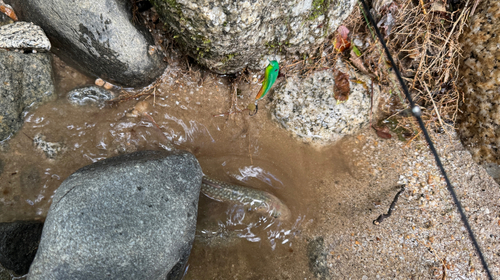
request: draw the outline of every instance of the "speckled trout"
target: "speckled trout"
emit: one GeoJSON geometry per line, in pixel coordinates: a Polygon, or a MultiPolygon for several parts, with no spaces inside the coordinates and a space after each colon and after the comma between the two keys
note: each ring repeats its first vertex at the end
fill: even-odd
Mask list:
{"type": "Polygon", "coordinates": [[[275,196],[266,192],[245,187],[226,183],[215,179],[204,176],[202,180],[201,192],[210,198],[219,201],[232,203],[242,205],[250,210],[266,215],[269,215],[279,220],[288,220],[290,217],[290,211],[284,203],[275,196]]]}
{"type": "MultiPolygon", "coordinates": [[[[210,198],[218,201],[232,203],[242,205],[248,209],[264,215],[269,215],[281,221],[288,220],[291,216],[290,210],[288,208],[283,202],[273,195],[266,192],[253,189],[241,186],[229,184],[203,175],[202,181],[201,192],[210,198]]],[[[161,133],[161,128],[151,116],[147,112],[146,114],[148,104],[144,101],[137,103],[132,113],[130,113],[129,117],[135,117],[142,115],[148,118],[158,129],[161,133]]],[[[178,150],[172,144],[168,144],[168,150],[178,150]]],[[[161,134],[168,140],[163,133],[161,134]]]]}

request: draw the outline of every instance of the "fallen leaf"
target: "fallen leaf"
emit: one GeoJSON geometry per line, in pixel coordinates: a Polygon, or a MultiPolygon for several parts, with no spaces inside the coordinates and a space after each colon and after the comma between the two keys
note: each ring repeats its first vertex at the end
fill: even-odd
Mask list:
{"type": "Polygon", "coordinates": [[[389,128],[385,126],[383,127],[374,127],[373,125],[373,127],[376,132],[377,136],[378,136],[383,139],[391,139],[392,137],[389,131],[389,128]]]}
{"type": "Polygon", "coordinates": [[[364,73],[368,73],[368,71],[364,65],[362,61],[354,51],[354,46],[350,53],[350,60],[353,64],[359,70],[364,73]]]}
{"type": "Polygon", "coordinates": [[[350,42],[348,38],[349,31],[346,26],[341,25],[337,30],[338,32],[336,36],[333,44],[335,49],[339,52],[342,52],[347,49],[350,48],[350,42]]]}
{"type": "Polygon", "coordinates": [[[349,97],[350,91],[350,86],[349,75],[340,71],[336,70],[334,74],[335,75],[334,82],[334,97],[337,101],[342,102],[347,101],[349,97]]]}
{"type": "Polygon", "coordinates": [[[0,5],[0,12],[4,13],[5,14],[11,18],[12,20],[17,21],[18,21],[18,19],[13,9],[8,5],[0,5]]]}
{"type": "Polygon", "coordinates": [[[351,82],[357,83],[355,84],[360,84],[365,88],[363,89],[369,90],[369,89],[365,82],[361,80],[354,80],[351,82]]]}
{"type": "Polygon", "coordinates": [[[361,56],[361,52],[359,50],[356,46],[357,45],[353,45],[352,49],[352,53],[353,51],[358,57],[361,56]]]}
{"type": "Polygon", "coordinates": [[[338,31],[341,36],[343,39],[347,39],[349,32],[348,28],[346,26],[342,25],[340,27],[339,25],[338,31]]]}

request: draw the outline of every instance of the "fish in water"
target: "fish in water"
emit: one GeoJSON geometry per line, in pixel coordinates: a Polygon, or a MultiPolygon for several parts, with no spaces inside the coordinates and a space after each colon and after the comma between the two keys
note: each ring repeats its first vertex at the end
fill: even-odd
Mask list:
{"type": "Polygon", "coordinates": [[[281,221],[288,220],[291,216],[290,211],[286,205],[275,196],[266,192],[245,187],[226,183],[221,181],[204,176],[202,180],[201,192],[210,198],[218,201],[238,204],[248,208],[249,210],[253,210],[258,213],[271,216],[281,221]]]}
{"type": "MultiPolygon", "coordinates": [[[[275,196],[266,192],[253,189],[241,186],[229,184],[203,175],[202,181],[201,192],[210,198],[218,201],[239,204],[264,215],[270,215],[275,218],[282,221],[287,220],[291,217],[290,211],[286,205],[275,196]]],[[[161,129],[154,119],[147,113],[148,104],[139,102],[128,117],[136,117],[140,115],[147,117],[160,132],[161,129]]],[[[170,144],[168,149],[177,150],[174,146],[170,144]]]]}
{"type": "Polygon", "coordinates": [[[265,72],[265,77],[261,88],[256,97],[256,101],[264,97],[268,92],[271,88],[275,82],[279,74],[279,63],[275,60],[271,61],[269,61],[269,65],[266,67],[265,72]]]}

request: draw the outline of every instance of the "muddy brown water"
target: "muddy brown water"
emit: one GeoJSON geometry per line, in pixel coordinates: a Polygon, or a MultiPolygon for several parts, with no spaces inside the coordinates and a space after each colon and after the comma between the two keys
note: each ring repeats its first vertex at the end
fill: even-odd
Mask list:
{"type": "MultiPolygon", "coordinates": [[[[349,144],[343,143],[321,148],[302,143],[272,121],[265,99],[261,102],[258,115],[251,117],[246,112],[220,117],[213,116],[229,110],[232,90],[225,77],[207,75],[201,85],[195,75],[186,75],[173,65],[168,68],[165,81],[155,90],[155,95],[127,101],[100,109],[95,107],[76,107],[69,104],[65,96],[67,92],[77,86],[92,84],[93,81],[55,59],[55,68],[58,96],[56,100],[28,113],[23,128],[3,146],[0,155],[3,167],[0,177],[0,221],[43,219],[46,215],[54,193],[65,178],[78,169],[99,160],[127,152],[151,149],[161,149],[172,143],[178,148],[191,151],[198,159],[205,174],[218,179],[270,192],[280,198],[292,211],[292,220],[279,222],[247,212],[242,207],[213,201],[201,194],[199,203],[197,232],[185,279],[298,279],[311,278],[306,250],[308,240],[314,236],[314,229],[320,217],[318,203],[324,195],[322,178],[349,177],[352,173],[352,160],[349,156],[349,144]],[[33,145],[32,138],[39,133],[44,135],[46,141],[63,143],[64,151],[54,159],[49,159],[33,145]],[[147,117],[126,117],[139,100],[147,100],[149,113],[160,127],[155,127],[147,117]]],[[[254,82],[240,84],[241,96],[237,98],[240,109],[250,102],[261,85],[254,78],[254,82]]]]}

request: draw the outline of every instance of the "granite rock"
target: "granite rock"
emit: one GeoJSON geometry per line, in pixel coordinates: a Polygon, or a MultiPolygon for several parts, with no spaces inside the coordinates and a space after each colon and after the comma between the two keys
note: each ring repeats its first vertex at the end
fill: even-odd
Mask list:
{"type": "Polygon", "coordinates": [[[67,63],[92,76],[97,76],[109,81],[126,86],[143,86],[152,82],[162,73],[166,65],[163,61],[162,55],[156,51],[148,53],[154,43],[152,37],[143,27],[133,24],[130,1],[109,0],[89,1],[39,0],[8,0],[7,3],[12,5],[20,19],[30,21],[42,27],[52,43],[53,47],[52,51],[67,63]]]}
{"type": "Polygon", "coordinates": [[[181,279],[187,261],[195,234],[198,202],[202,172],[197,160],[192,154],[185,152],[143,151],[110,158],[85,167],[70,175],[61,185],[54,196],[46,220],[39,249],[30,270],[28,279],[181,279]]]}
{"type": "Polygon", "coordinates": [[[286,129],[306,142],[312,142],[320,144],[327,144],[338,140],[344,136],[356,134],[369,124],[370,108],[377,108],[379,92],[378,87],[374,86],[373,106],[371,106],[372,99],[367,89],[371,87],[371,80],[367,77],[345,67],[339,59],[335,70],[348,74],[350,91],[347,101],[341,102],[334,97],[335,75],[332,70],[325,70],[314,73],[310,76],[303,79],[295,76],[289,78],[277,86],[272,97],[271,110],[273,119],[286,129]]]}
{"type": "Polygon", "coordinates": [[[50,51],[51,45],[49,40],[43,31],[40,27],[30,22],[16,22],[11,24],[0,26],[0,48],[15,49],[31,50],[42,51],[50,51]]]}
{"type": "Polygon", "coordinates": [[[11,51],[0,50],[0,91],[0,141],[5,140],[20,129],[23,123],[23,117],[29,110],[55,98],[54,92],[53,75],[51,61],[51,57],[49,53],[31,53],[27,54],[11,51]]]}
{"type": "Polygon", "coordinates": [[[463,51],[463,60],[460,64],[461,83],[458,87],[464,90],[464,102],[461,102],[457,124],[458,131],[463,144],[471,153],[475,161],[484,166],[491,176],[498,179],[500,159],[500,53],[500,7],[500,1],[481,1],[471,19],[470,25],[466,28],[460,39],[463,51]]]}
{"type": "Polygon", "coordinates": [[[311,52],[322,43],[328,36],[334,32],[341,23],[351,12],[356,4],[356,0],[292,0],[288,1],[274,0],[221,0],[217,1],[205,0],[186,1],[182,0],[151,0],[157,11],[162,17],[166,24],[171,27],[175,39],[186,53],[213,71],[223,74],[235,73],[246,67],[253,69],[262,69],[266,67],[268,58],[279,60],[279,54],[288,53],[306,53],[311,52]]]}

